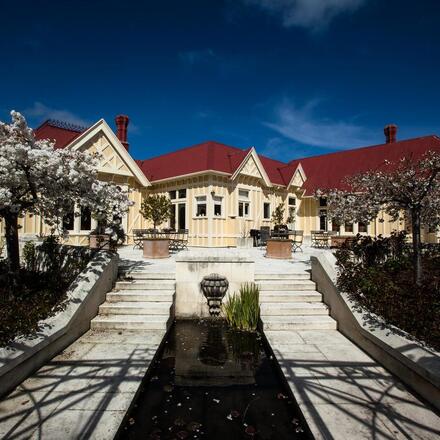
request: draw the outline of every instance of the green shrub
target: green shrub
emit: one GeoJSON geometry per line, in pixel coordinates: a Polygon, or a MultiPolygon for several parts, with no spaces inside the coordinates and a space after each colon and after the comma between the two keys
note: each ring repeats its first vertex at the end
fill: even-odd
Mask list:
{"type": "Polygon", "coordinates": [[[240,286],[239,294],[235,293],[229,297],[227,301],[222,308],[226,319],[230,326],[245,331],[255,331],[258,325],[259,313],[259,287],[253,283],[246,283],[240,286]]]}
{"type": "Polygon", "coordinates": [[[351,300],[363,311],[374,313],[383,319],[386,323],[401,329],[438,350],[440,345],[440,249],[433,247],[422,252],[423,270],[422,284],[418,287],[414,282],[411,247],[405,244],[405,233],[396,233],[389,237],[382,237],[374,238],[358,236],[355,242],[349,247],[344,247],[336,252],[338,271],[337,285],[340,290],[346,292],[351,300]]]}

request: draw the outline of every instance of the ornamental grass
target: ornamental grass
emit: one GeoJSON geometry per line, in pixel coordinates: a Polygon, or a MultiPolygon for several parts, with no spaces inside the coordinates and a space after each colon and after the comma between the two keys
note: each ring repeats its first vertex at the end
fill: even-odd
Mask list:
{"type": "Polygon", "coordinates": [[[227,302],[222,306],[222,310],[229,325],[234,328],[245,331],[255,331],[257,327],[259,318],[259,289],[257,285],[253,283],[246,283],[241,285],[239,292],[234,294],[228,298],[227,302]]]}

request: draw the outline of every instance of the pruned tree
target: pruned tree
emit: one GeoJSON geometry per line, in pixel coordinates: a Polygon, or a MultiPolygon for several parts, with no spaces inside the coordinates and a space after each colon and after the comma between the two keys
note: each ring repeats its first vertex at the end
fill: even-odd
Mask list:
{"type": "Polygon", "coordinates": [[[27,124],[25,119],[19,112],[11,111],[12,122],[8,124],[0,121],[0,218],[4,219],[7,250],[8,268],[11,275],[17,274],[20,262],[19,257],[18,234],[19,230],[18,219],[27,213],[40,215],[53,232],[62,232],[62,217],[70,212],[75,204],[89,208],[93,212],[109,218],[117,215],[122,216],[128,209],[131,203],[126,192],[121,192],[115,184],[98,181],[97,168],[99,156],[68,149],[55,149],[53,141],[47,140],[36,140],[33,131],[27,124]]]}
{"type": "Polygon", "coordinates": [[[337,221],[362,222],[374,221],[381,210],[390,216],[391,221],[397,221],[404,215],[408,216],[411,226],[415,281],[420,284],[422,273],[422,262],[421,229],[422,225],[432,228],[437,228],[440,224],[440,153],[429,151],[418,160],[414,160],[411,156],[403,158],[396,162],[385,161],[380,169],[363,173],[347,178],[345,182],[348,190],[317,190],[316,196],[326,196],[328,217],[337,221]]]}
{"type": "Polygon", "coordinates": [[[147,196],[142,202],[141,205],[140,213],[147,221],[151,221],[155,230],[159,225],[169,219],[171,215],[172,203],[168,196],[155,194],[147,196]]]}
{"type": "Polygon", "coordinates": [[[276,226],[283,225],[284,223],[284,218],[285,208],[283,203],[280,203],[275,209],[272,214],[272,220],[276,226]]]}

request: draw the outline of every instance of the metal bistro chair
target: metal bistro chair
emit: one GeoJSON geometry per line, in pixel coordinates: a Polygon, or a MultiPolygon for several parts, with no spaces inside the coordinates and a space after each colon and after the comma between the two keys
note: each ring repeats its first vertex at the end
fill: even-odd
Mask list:
{"type": "Polygon", "coordinates": [[[260,247],[261,248],[267,245],[267,241],[270,237],[270,227],[269,227],[264,226],[260,228],[260,234],[259,243],[258,243],[260,247]]]}
{"type": "Polygon", "coordinates": [[[313,247],[322,248],[327,248],[329,245],[329,235],[324,231],[311,231],[311,239],[312,243],[311,243],[313,247]]]}
{"type": "Polygon", "coordinates": [[[179,229],[177,233],[176,242],[177,250],[186,250],[188,245],[188,238],[189,230],[187,229],[179,229]]]}
{"type": "Polygon", "coordinates": [[[292,241],[292,251],[295,252],[298,250],[301,250],[299,251],[303,252],[302,248],[304,235],[304,231],[302,230],[294,230],[292,236],[293,234],[292,241]]]}
{"type": "Polygon", "coordinates": [[[147,231],[146,229],[133,229],[133,240],[134,244],[133,249],[140,248],[138,249],[142,249],[143,245],[143,239],[147,231]]]}

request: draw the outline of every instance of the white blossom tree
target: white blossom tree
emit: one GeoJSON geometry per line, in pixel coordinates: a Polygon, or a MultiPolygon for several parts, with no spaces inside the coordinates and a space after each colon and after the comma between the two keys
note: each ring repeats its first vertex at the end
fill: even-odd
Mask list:
{"type": "Polygon", "coordinates": [[[380,211],[387,213],[393,222],[405,215],[410,219],[412,233],[415,282],[420,285],[422,274],[421,245],[421,225],[432,228],[437,228],[440,224],[440,154],[429,150],[420,160],[414,160],[411,156],[404,157],[397,162],[385,161],[380,169],[349,177],[345,181],[348,190],[327,190],[321,189],[316,192],[316,196],[327,196],[328,217],[340,222],[370,222],[376,219],[380,211]]]}
{"type": "Polygon", "coordinates": [[[126,192],[122,191],[115,184],[98,181],[97,174],[98,156],[68,149],[55,149],[52,140],[36,140],[32,129],[28,127],[25,119],[19,112],[11,111],[12,122],[8,124],[0,121],[0,218],[4,219],[9,270],[10,274],[16,274],[19,268],[18,219],[28,213],[40,215],[53,231],[62,231],[62,217],[71,211],[74,205],[87,207],[103,219],[111,220],[115,216],[122,216],[128,209],[131,203],[126,192]]]}

